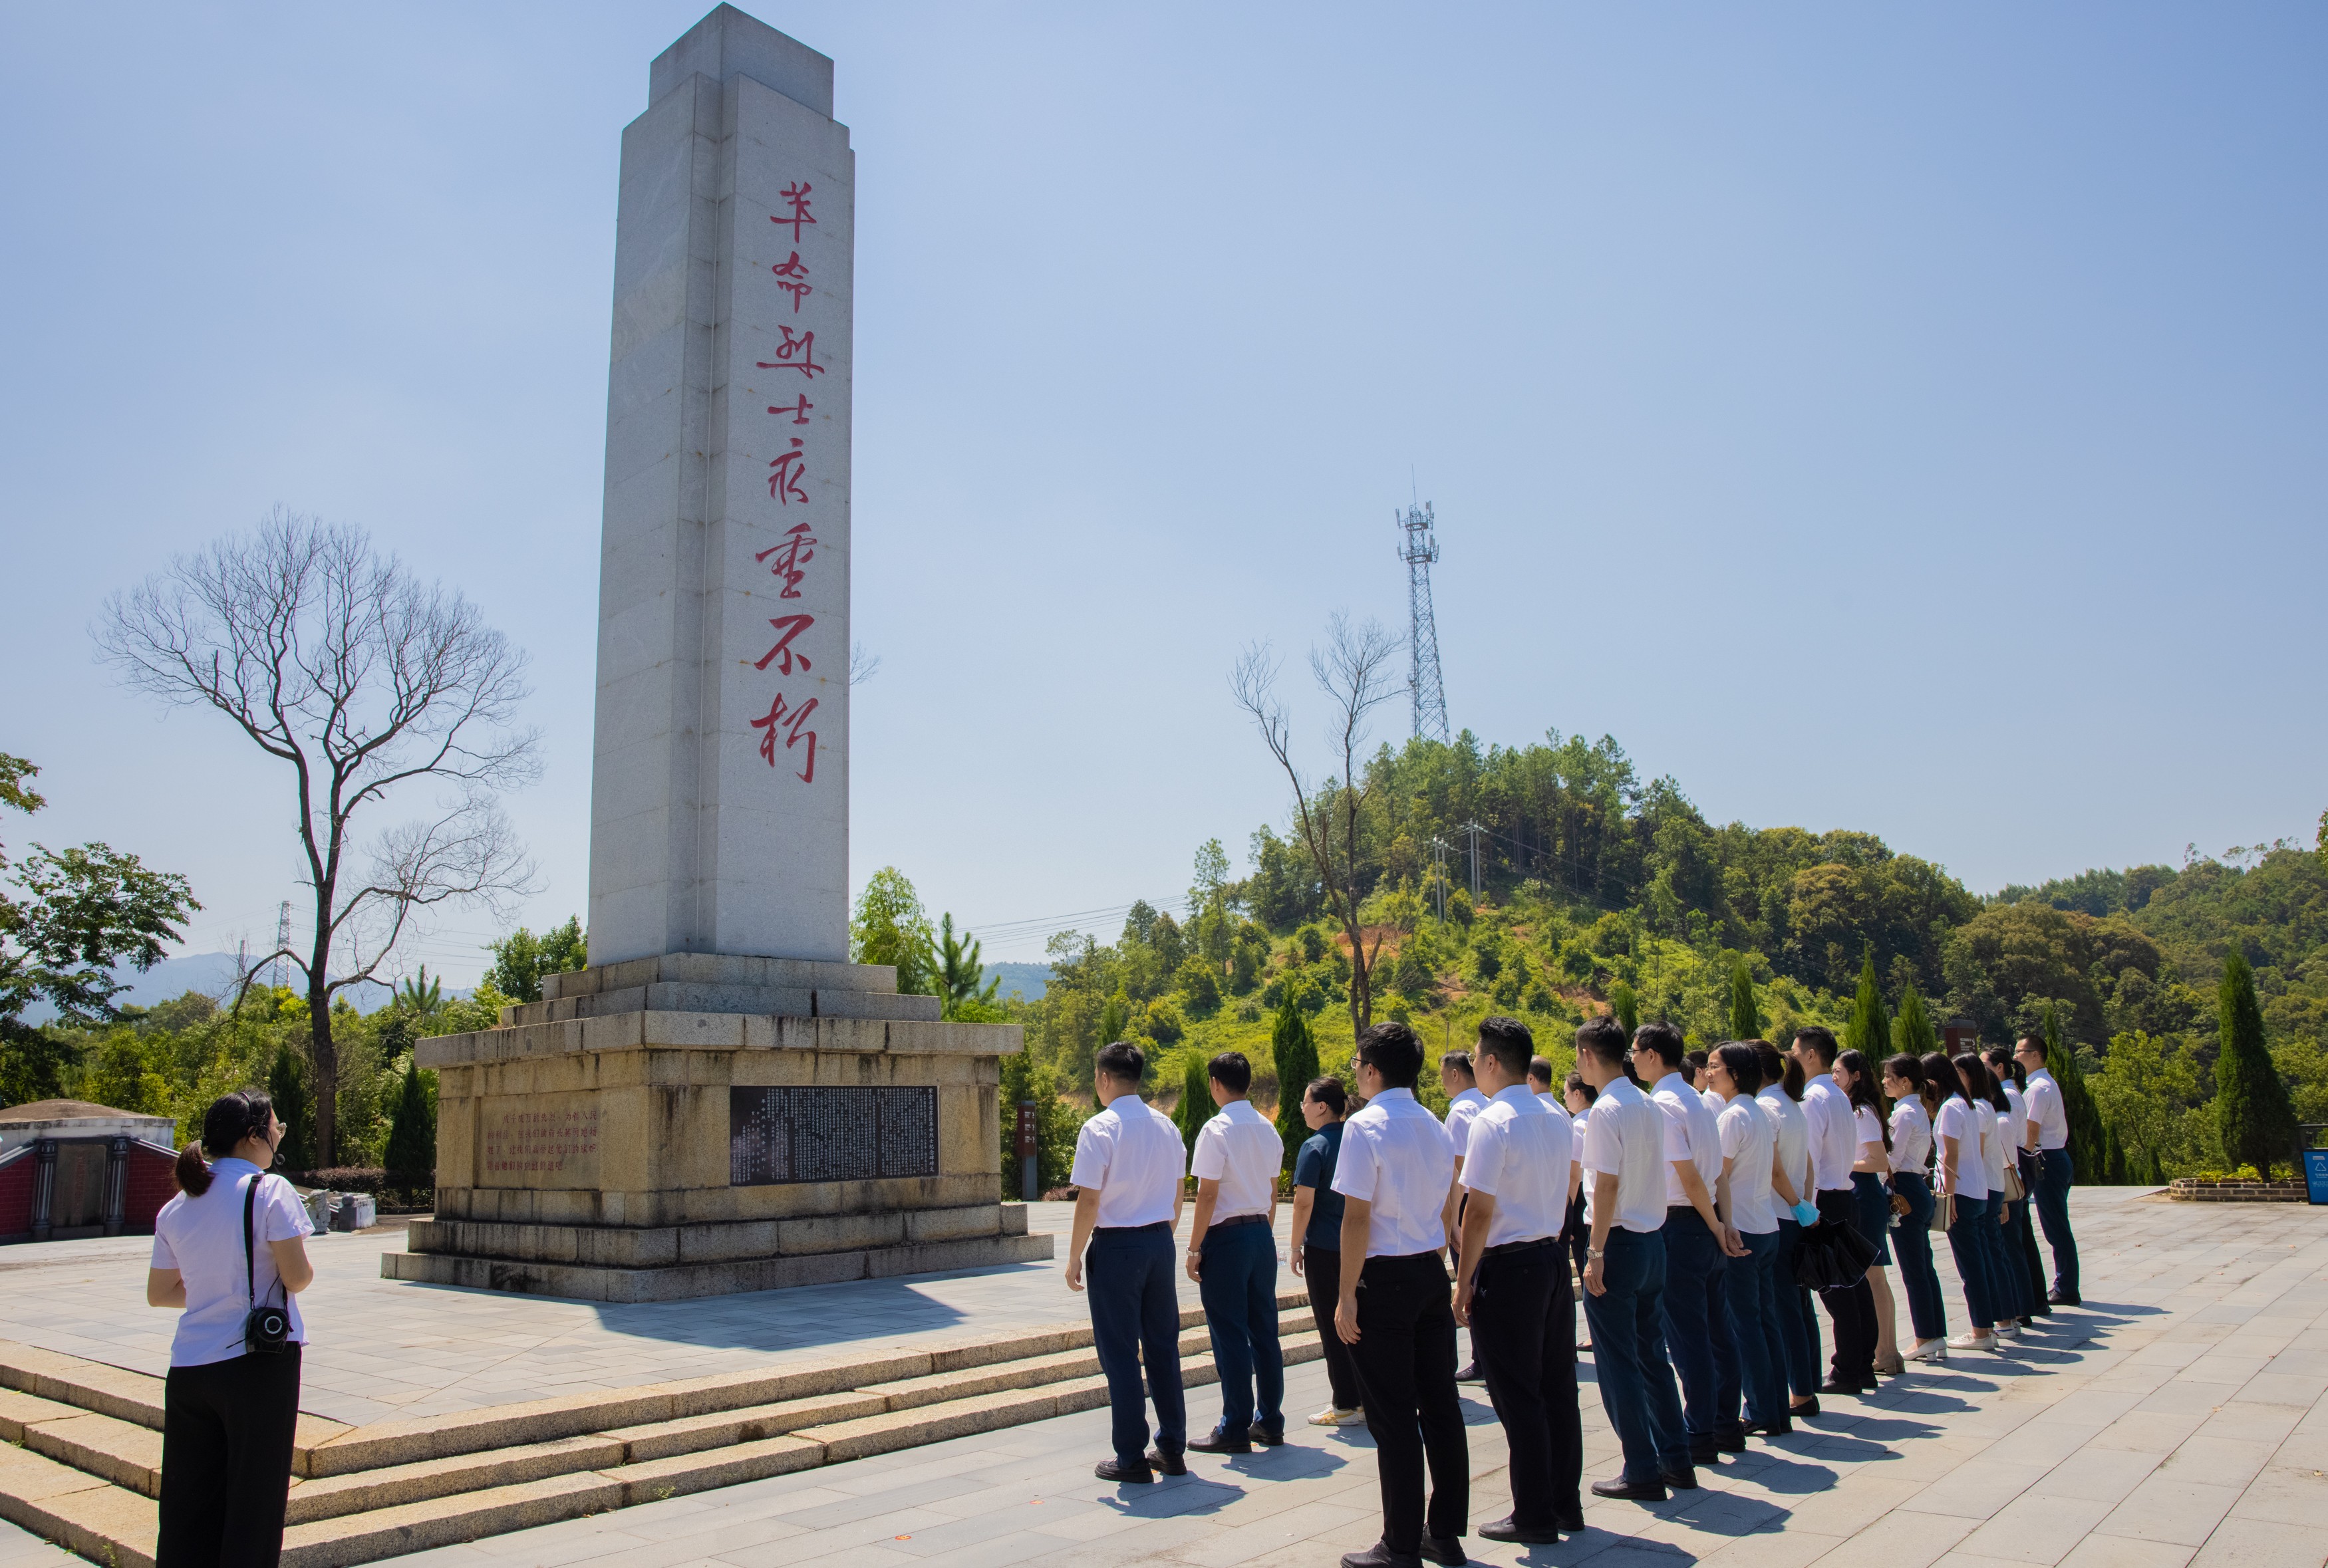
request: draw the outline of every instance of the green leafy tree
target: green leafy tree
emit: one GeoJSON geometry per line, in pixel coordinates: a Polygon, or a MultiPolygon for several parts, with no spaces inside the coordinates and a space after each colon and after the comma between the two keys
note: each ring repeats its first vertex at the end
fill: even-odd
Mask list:
{"type": "Polygon", "coordinates": [[[1187,1056],[1180,1099],[1174,1119],[1181,1129],[1189,1155],[1193,1157],[1194,1146],[1199,1131],[1217,1111],[1210,1097],[1208,1071],[1206,1058],[1200,1051],[1191,1050],[1187,1056]]]}
{"type": "Polygon", "coordinates": [[[2060,1008],[2049,1002],[2044,1010],[2041,1027],[2048,1070],[2052,1073],[2061,1091],[2073,1170],[2101,1173],[2106,1168],[2105,1128],[2097,1102],[2087,1082],[2076,1049],[2064,1042],[2060,1008]]]}
{"type": "Polygon", "coordinates": [[[78,1088],[79,1097],[113,1108],[143,1114],[168,1114],[172,1099],[168,1075],[173,1066],[167,1040],[147,1036],[124,1025],[109,1030],[87,1056],[78,1088]]]}
{"type": "Polygon", "coordinates": [[[409,1056],[399,1079],[399,1092],[383,1153],[383,1162],[390,1186],[416,1194],[434,1187],[436,1149],[435,1097],[431,1082],[434,1073],[425,1075],[409,1056]]]}
{"type": "Polygon", "coordinates": [[[441,976],[432,981],[424,962],[419,968],[417,977],[407,977],[395,992],[395,1006],[419,1019],[428,1019],[441,1010],[445,1004],[441,976]]]}
{"type": "Polygon", "coordinates": [[[1192,953],[1183,961],[1173,978],[1175,985],[1185,1000],[1187,1012],[1200,1019],[1218,1010],[1221,1001],[1221,991],[1212,965],[1200,955],[1192,953]]]}
{"type": "Polygon", "coordinates": [[[1892,1023],[1892,1046],[1897,1052],[1919,1056],[1938,1051],[1938,1040],[1920,991],[1911,984],[1904,992],[1900,1011],[1892,1023]]]}
{"type": "Polygon", "coordinates": [[[2215,1066],[2215,1103],[2223,1151],[2233,1166],[2250,1165],[2267,1180],[2274,1164],[2291,1160],[2297,1123],[2293,1103],[2267,1047],[2251,968],[2244,955],[2234,950],[2226,959],[2219,989],[2220,1045],[2215,1066]]]}
{"type": "Polygon", "coordinates": [[[1620,981],[1611,985],[1608,994],[1610,1011],[1629,1036],[1639,1027],[1638,997],[1629,985],[1620,981]]]}
{"type": "MultiPolygon", "coordinates": [[[[81,1057],[80,1048],[23,1023],[22,1014],[35,1003],[47,1002],[64,1026],[85,1028],[120,1018],[113,999],[127,986],[115,973],[124,964],[142,972],[160,960],[188,915],[200,907],[183,877],[146,869],[136,857],[93,842],[57,852],[38,845],[22,863],[12,863],[0,844],[0,1103],[60,1097],[67,1073],[81,1057]]],[[[43,808],[46,801],[25,784],[39,769],[25,759],[0,754],[0,804],[30,813],[43,808]]]]}
{"type": "Polygon", "coordinates": [[[531,1002],[542,1000],[542,978],[550,974],[580,971],[587,966],[587,936],[577,915],[538,937],[523,926],[487,945],[495,957],[483,980],[516,1002],[531,1002]]]}
{"type": "Polygon", "coordinates": [[[996,1007],[1000,979],[985,980],[981,944],[966,930],[957,938],[951,912],[943,915],[937,953],[937,993],[943,1000],[943,1016],[950,1019],[972,1019],[977,1021],[991,1021],[989,1016],[996,1007]]]}
{"type": "Polygon", "coordinates": [[[1873,1064],[1881,1062],[1892,1042],[1892,1028],[1881,994],[1872,947],[1863,953],[1856,994],[1846,1034],[1846,1047],[1859,1051],[1873,1064]]]}
{"type": "Polygon", "coordinates": [[[304,1172],[316,1169],[314,1114],[307,1086],[305,1063],[286,1040],[278,1042],[273,1062],[268,1075],[268,1088],[277,1118],[285,1124],[285,1135],[277,1153],[277,1166],[285,1170],[304,1172]]]}
{"type": "Polygon", "coordinates": [[[1278,1081],[1279,1098],[1275,1120],[1284,1148],[1284,1169],[1290,1173],[1301,1143],[1310,1135],[1300,1107],[1307,1084],[1319,1075],[1319,1057],[1315,1037],[1306,1013],[1299,1006],[1294,985],[1284,986],[1272,1028],[1272,1048],[1278,1081]]]}
{"type": "Polygon", "coordinates": [[[1751,965],[1741,953],[1733,961],[1730,981],[1729,1039],[1741,1041],[1760,1038],[1763,1018],[1757,1002],[1751,965]]]}
{"type": "Polygon", "coordinates": [[[1024,1190],[1022,1169],[1017,1150],[1017,1115],[1020,1102],[1030,1100],[1036,1104],[1037,1195],[1065,1185],[1070,1178],[1080,1118],[1075,1106],[1059,1096],[1059,1075],[1052,1064],[1037,1060],[1030,1049],[1001,1057],[1001,1119],[1002,1193],[1015,1198],[1024,1190]]]}
{"type": "Polygon", "coordinates": [[[851,924],[851,957],[856,963],[894,965],[899,993],[938,994],[939,981],[935,934],[912,882],[894,867],[886,867],[874,874],[859,897],[851,924]]]}

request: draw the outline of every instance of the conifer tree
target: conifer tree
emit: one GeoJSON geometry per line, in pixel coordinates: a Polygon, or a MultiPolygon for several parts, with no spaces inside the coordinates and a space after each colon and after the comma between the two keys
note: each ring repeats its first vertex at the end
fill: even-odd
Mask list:
{"type": "Polygon", "coordinates": [[[1900,1012],[1892,1025],[1892,1043],[1896,1052],[1921,1056],[1939,1050],[1938,1040],[1920,992],[1912,984],[1904,993],[1900,1012]]]}
{"type": "Polygon", "coordinates": [[[1283,985],[1280,1004],[1272,1024],[1272,1045],[1278,1082],[1279,1098],[1275,1120],[1284,1148],[1284,1169],[1291,1172],[1300,1146],[1310,1134],[1300,1107],[1307,1084],[1319,1075],[1319,1060],[1314,1035],[1307,1017],[1297,1005],[1294,985],[1290,981],[1283,985]]]}
{"type": "Polygon", "coordinates": [[[1741,1041],[1760,1038],[1764,1019],[1757,1004],[1751,967],[1741,953],[1733,962],[1731,978],[1729,1039],[1741,1041]]]}
{"type": "Polygon", "coordinates": [[[1629,1037],[1639,1027],[1638,998],[1630,986],[1621,980],[1612,984],[1609,992],[1609,1000],[1611,1013],[1625,1029],[1629,1037]]]}
{"type": "Polygon", "coordinates": [[[281,1170],[305,1172],[314,1168],[314,1123],[313,1107],[306,1087],[305,1061],[285,1042],[279,1044],[268,1075],[268,1088],[276,1115],[286,1131],[276,1154],[275,1168],[281,1170]]]}
{"type": "Polygon", "coordinates": [[[383,1155],[389,1186],[415,1194],[434,1188],[436,1147],[435,1113],[427,1085],[413,1059],[408,1058],[383,1155]]]}
{"type": "Polygon", "coordinates": [[[1871,947],[1864,952],[1854,1004],[1846,1032],[1846,1047],[1861,1052],[1873,1066],[1882,1059],[1892,1041],[1892,1028],[1880,991],[1871,947]]]}
{"type": "Polygon", "coordinates": [[[2100,1184],[2106,1180],[2107,1150],[2099,1110],[2084,1079],[2074,1048],[2063,1039],[2058,1005],[2049,1001],[2043,1017],[2042,1036],[2045,1049],[2047,1069],[2051,1072],[2061,1092],[2073,1171],[2078,1178],[2100,1184]],[[2082,1173],[2093,1172],[2089,1179],[2082,1173]]]}
{"type": "Polygon", "coordinates": [[[2227,959],[2219,989],[2220,1047],[2215,1066],[2216,1109],[2223,1150],[2232,1166],[2253,1165],[2259,1177],[2268,1180],[2273,1163],[2291,1160],[2297,1122],[2288,1091],[2269,1055],[2251,970],[2244,955],[2235,951],[2227,959]]]}
{"type": "Polygon", "coordinates": [[[1200,1130],[1216,1113],[1209,1091],[1210,1079],[1206,1058],[1200,1051],[1191,1050],[1187,1055],[1180,1101],[1175,1118],[1181,1129],[1189,1155],[1193,1158],[1194,1145],[1200,1130]]]}

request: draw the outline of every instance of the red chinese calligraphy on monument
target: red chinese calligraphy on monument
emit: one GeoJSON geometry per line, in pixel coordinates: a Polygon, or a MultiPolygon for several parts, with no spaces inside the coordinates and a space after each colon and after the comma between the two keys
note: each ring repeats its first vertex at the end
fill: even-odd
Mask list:
{"type": "Polygon", "coordinates": [[[580,1161],[596,1159],[599,1117],[596,1107],[505,1112],[487,1121],[482,1167],[485,1172],[502,1175],[555,1176],[566,1174],[580,1161]]]}
{"type": "Polygon", "coordinates": [[[815,225],[818,221],[809,213],[809,198],[813,187],[805,182],[796,182],[778,193],[790,209],[790,216],[771,216],[771,222],[779,226],[790,225],[793,230],[793,243],[800,243],[802,226],[815,225]]]}
{"type": "Polygon", "coordinates": [[[792,296],[794,314],[798,314],[803,299],[813,291],[807,280],[809,271],[802,262],[798,250],[793,250],[786,262],[774,265],[770,270],[782,280],[777,286],[792,296]]]}
{"type": "Polygon", "coordinates": [[[792,422],[795,425],[803,426],[810,424],[807,414],[816,407],[803,393],[793,405],[770,405],[765,411],[771,415],[793,415],[792,422]]]}
{"type": "Polygon", "coordinates": [[[811,662],[805,653],[794,653],[790,645],[795,637],[813,624],[813,617],[804,613],[770,618],[769,624],[781,634],[779,640],[756,664],[756,668],[765,671],[772,661],[781,660],[778,672],[788,675],[792,673],[795,659],[803,672],[811,668],[811,662]]]}
{"type": "Polygon", "coordinates": [[[804,522],[789,529],[784,542],[756,554],[756,559],[765,563],[772,557],[776,558],[769,568],[771,573],[784,581],[786,586],[778,593],[781,598],[795,599],[799,597],[798,587],[805,575],[805,565],[815,558],[813,547],[818,541],[808,533],[811,524],[804,522]]]}
{"type": "Polygon", "coordinates": [[[760,754],[772,767],[776,765],[775,744],[778,728],[789,722],[784,739],[785,750],[790,751],[804,737],[807,744],[805,767],[797,776],[804,783],[813,783],[816,735],[813,731],[803,732],[803,726],[818,706],[820,699],[812,698],[798,708],[789,708],[784,696],[779,692],[766,717],[750,721],[752,728],[765,730],[759,747],[760,754]]]}
{"type": "Polygon", "coordinates": [[[809,499],[806,492],[799,486],[799,480],[804,475],[806,460],[802,437],[791,437],[792,450],[771,461],[769,465],[777,471],[769,477],[770,495],[789,507],[794,501],[805,505],[809,499]]]}
{"type": "Polygon", "coordinates": [[[779,326],[782,336],[775,361],[755,361],[757,369],[785,369],[797,371],[809,380],[829,369],[814,361],[814,332],[796,333],[790,326],[779,326]]]}

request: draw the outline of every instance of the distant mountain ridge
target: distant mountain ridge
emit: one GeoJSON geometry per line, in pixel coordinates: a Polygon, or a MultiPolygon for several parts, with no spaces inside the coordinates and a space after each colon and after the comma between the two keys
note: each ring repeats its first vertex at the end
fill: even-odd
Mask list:
{"type": "Polygon", "coordinates": [[[1043,997],[1050,976],[1050,967],[1047,963],[1028,962],[1000,962],[983,965],[984,979],[1000,981],[999,996],[1007,997],[1015,992],[1028,1001],[1038,1000],[1043,997]]]}

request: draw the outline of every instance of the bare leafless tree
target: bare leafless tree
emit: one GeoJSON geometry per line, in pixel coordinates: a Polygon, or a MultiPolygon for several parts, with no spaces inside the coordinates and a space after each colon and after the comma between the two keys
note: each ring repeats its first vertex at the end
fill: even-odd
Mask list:
{"type": "Polygon", "coordinates": [[[1327,738],[1340,753],[1340,776],[1312,786],[1293,758],[1290,718],[1274,692],[1278,664],[1266,643],[1252,645],[1236,663],[1230,681],[1236,701],[1252,717],[1292,786],[1299,833],[1324,887],[1328,906],[1342,926],[1351,949],[1350,1014],[1356,1031],[1371,1024],[1372,975],[1383,940],[1367,946],[1360,917],[1358,835],[1360,813],[1370,787],[1361,777],[1368,714],[1402,690],[1392,673],[1400,642],[1373,619],[1355,627],[1338,613],[1329,620],[1327,642],[1310,654],[1312,675],[1334,705],[1327,738]]]}
{"type": "Polygon", "coordinates": [[[537,732],[516,726],[525,658],[457,592],[419,581],[396,559],[380,555],[361,530],[325,524],[277,509],[251,535],[226,538],[109,601],[95,633],[101,654],[130,685],[176,705],[215,708],[292,774],[313,901],[312,928],[304,948],[259,957],[252,971],[282,956],[301,969],[310,1017],[319,1163],[336,1163],[339,1059],[332,1031],[331,1003],[339,991],[370,980],[427,909],[479,902],[498,911],[530,887],[534,872],[498,805],[497,792],[530,782],[537,774],[537,732]],[[373,834],[364,871],[352,869],[354,819],[418,808],[418,814],[373,834]]]}

